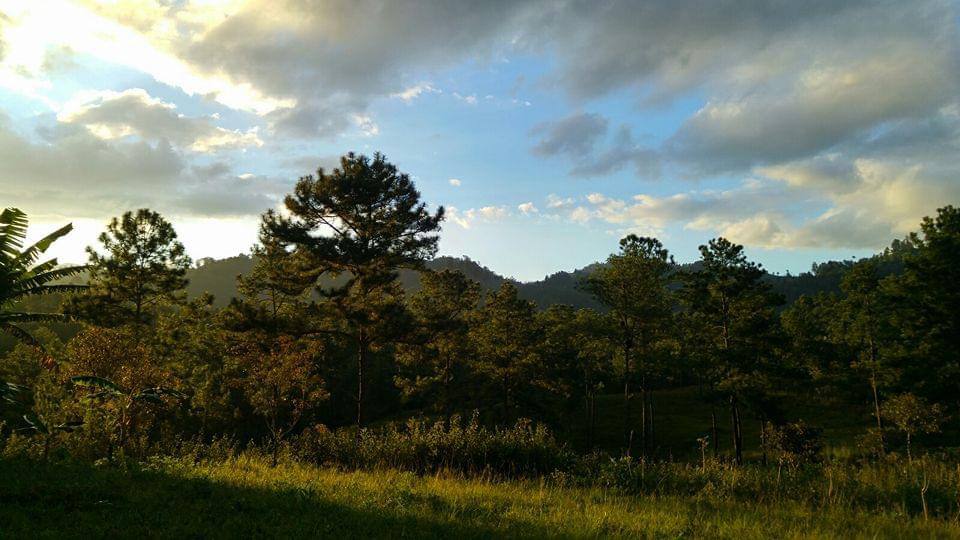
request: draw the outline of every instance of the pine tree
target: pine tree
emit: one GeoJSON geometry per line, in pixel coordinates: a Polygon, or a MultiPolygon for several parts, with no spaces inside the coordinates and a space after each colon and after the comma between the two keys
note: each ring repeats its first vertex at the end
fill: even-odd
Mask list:
{"type": "Polygon", "coordinates": [[[345,326],[340,332],[348,335],[356,347],[357,394],[356,424],[361,427],[365,420],[366,384],[370,352],[403,337],[406,311],[397,281],[399,268],[419,269],[436,253],[440,224],[443,218],[443,207],[430,214],[409,176],[400,172],[379,153],[370,158],[351,153],[341,158],[340,166],[329,173],[320,168],[315,176],[301,177],[293,193],[284,200],[290,216],[283,216],[271,211],[264,216],[264,226],[278,241],[292,245],[303,259],[306,275],[315,281],[324,276],[342,276],[346,280],[340,285],[318,288],[318,292],[339,315],[345,326]]]}
{"type": "Polygon", "coordinates": [[[783,302],[762,279],[765,273],[761,266],[747,260],[742,247],[723,238],[717,238],[700,247],[701,257],[701,269],[683,275],[684,285],[680,295],[686,307],[686,320],[701,334],[706,356],[712,369],[706,377],[715,389],[727,397],[730,405],[732,437],[735,463],[742,463],[743,440],[742,435],[741,403],[750,397],[755,400],[766,390],[777,337],[777,315],[774,308],[783,302]]]}
{"type": "Polygon", "coordinates": [[[469,369],[468,363],[469,349],[467,338],[470,315],[476,307],[481,295],[480,285],[458,271],[444,270],[439,272],[426,271],[421,274],[421,289],[410,299],[410,308],[418,326],[419,339],[400,348],[398,358],[404,368],[402,374],[397,377],[397,383],[408,397],[425,398],[448,416],[452,413],[456,400],[462,396],[469,369]]]}
{"type": "Polygon", "coordinates": [[[73,298],[67,310],[102,326],[117,326],[130,323],[137,325],[147,324],[154,320],[158,306],[165,302],[180,302],[183,298],[182,291],[188,283],[185,274],[191,263],[172,225],[159,214],[148,209],[140,209],[136,213],[126,212],[121,218],[114,218],[99,238],[102,251],[89,247],[90,288],[88,294],[73,298]]]}
{"type": "Polygon", "coordinates": [[[620,252],[609,257],[606,265],[589,276],[583,286],[600,302],[609,308],[618,328],[617,337],[622,356],[626,446],[628,455],[632,455],[633,445],[632,414],[634,385],[639,385],[641,396],[641,448],[644,454],[653,446],[652,435],[652,396],[649,391],[650,375],[656,359],[655,344],[663,337],[671,319],[671,302],[667,285],[672,269],[672,260],[668,252],[657,239],[630,235],[620,240],[620,252]]]}

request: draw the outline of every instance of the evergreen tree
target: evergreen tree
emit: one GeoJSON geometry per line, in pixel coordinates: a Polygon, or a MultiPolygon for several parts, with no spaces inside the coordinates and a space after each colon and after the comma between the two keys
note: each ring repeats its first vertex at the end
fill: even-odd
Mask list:
{"type": "Polygon", "coordinates": [[[270,211],[264,217],[264,226],[279,242],[291,244],[303,259],[306,275],[315,281],[324,276],[345,277],[343,284],[329,287],[318,286],[318,292],[339,315],[345,327],[339,332],[349,336],[356,348],[357,398],[356,424],[361,427],[365,420],[368,363],[371,352],[404,336],[406,311],[397,279],[399,268],[419,269],[436,253],[440,223],[443,218],[443,207],[433,214],[428,211],[412,181],[379,153],[372,159],[351,153],[341,158],[340,167],[328,173],[321,168],[316,175],[301,178],[292,194],[284,200],[290,217],[270,211]]]}
{"type": "Polygon", "coordinates": [[[607,264],[590,275],[584,283],[585,288],[601,303],[609,309],[618,329],[616,338],[620,348],[622,365],[626,445],[628,455],[633,455],[632,402],[635,385],[639,385],[641,396],[641,447],[645,455],[654,444],[653,437],[652,396],[649,389],[657,357],[655,346],[664,336],[670,323],[671,309],[670,295],[667,286],[672,270],[672,260],[667,251],[657,239],[630,235],[620,240],[620,252],[607,258],[607,264]]]}
{"type": "Polygon", "coordinates": [[[705,356],[709,359],[710,372],[706,376],[715,389],[728,398],[730,406],[732,439],[736,464],[742,463],[743,438],[742,434],[741,404],[746,400],[757,401],[769,384],[768,378],[772,356],[776,345],[777,317],[774,308],[782,303],[782,299],[771,292],[768,284],[763,281],[764,271],[758,264],[748,261],[741,246],[734,244],[723,238],[717,238],[700,247],[701,257],[701,269],[683,275],[684,285],[680,293],[686,309],[688,322],[702,335],[705,356]]]}
{"type": "Polygon", "coordinates": [[[406,396],[418,398],[433,404],[434,408],[449,416],[457,403],[464,396],[467,389],[464,385],[469,383],[469,344],[467,340],[470,315],[476,307],[481,295],[480,285],[458,271],[445,270],[438,272],[426,271],[421,274],[421,289],[410,299],[410,309],[417,323],[419,336],[413,343],[402,345],[398,352],[398,359],[403,369],[396,381],[406,396]]]}
{"type": "Polygon", "coordinates": [[[505,422],[517,416],[516,412],[534,401],[538,393],[538,386],[542,381],[539,370],[541,366],[537,348],[542,334],[536,319],[536,309],[533,303],[518,297],[516,286],[507,280],[498,290],[489,294],[483,307],[475,312],[470,331],[470,337],[474,350],[475,370],[484,379],[486,400],[496,407],[499,421],[505,422]]]}
{"type": "Polygon", "coordinates": [[[883,420],[881,412],[881,386],[892,385],[895,376],[894,361],[894,351],[897,329],[892,326],[891,311],[894,307],[892,300],[883,290],[877,262],[871,258],[857,263],[843,276],[841,284],[842,295],[834,321],[834,332],[836,341],[847,346],[850,359],[849,368],[869,384],[877,432],[880,437],[882,446],[883,420]]]}
{"type": "Polygon", "coordinates": [[[920,233],[912,233],[904,243],[911,247],[904,257],[905,268],[902,276],[886,280],[884,288],[897,308],[892,314],[896,319],[894,323],[898,332],[903,338],[902,362],[904,383],[911,385],[914,391],[928,398],[955,406],[957,392],[960,387],[960,290],[960,207],[947,206],[940,209],[935,217],[925,217],[920,226],[920,233]]]}
{"type": "Polygon", "coordinates": [[[114,218],[99,238],[101,250],[89,247],[90,288],[87,294],[74,297],[67,310],[102,326],[115,326],[131,323],[135,325],[147,324],[155,319],[157,309],[163,302],[180,302],[183,298],[182,292],[188,283],[185,276],[191,262],[172,225],[159,214],[148,209],[140,209],[136,213],[126,212],[121,218],[114,218]]]}
{"type": "Polygon", "coordinates": [[[258,244],[254,246],[251,253],[254,264],[248,274],[237,276],[237,290],[243,297],[232,299],[228,310],[229,318],[228,324],[235,330],[252,330],[264,332],[275,338],[280,334],[301,335],[309,332],[311,313],[308,303],[314,280],[313,275],[305,265],[303,252],[293,252],[287,244],[271,234],[265,226],[261,225],[258,244]]]}

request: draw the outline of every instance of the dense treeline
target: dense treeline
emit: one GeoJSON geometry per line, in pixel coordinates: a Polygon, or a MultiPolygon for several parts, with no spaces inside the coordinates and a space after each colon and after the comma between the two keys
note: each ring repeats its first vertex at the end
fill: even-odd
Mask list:
{"type": "MultiPolygon", "coordinates": [[[[0,327],[22,341],[0,361],[1,435],[41,449],[94,458],[162,452],[190,440],[253,441],[277,454],[294,438],[299,449],[338,453],[352,439],[360,449],[374,432],[413,415],[436,420],[436,437],[456,440],[448,433],[489,433],[495,444],[543,443],[543,433],[523,422],[525,418],[576,441],[579,450],[595,449],[600,424],[618,431],[618,448],[605,448],[632,458],[668,458],[659,438],[657,391],[693,386],[713,429],[689,434],[690,452],[744,462],[744,422],[759,422],[764,461],[768,451],[781,461],[817,459],[818,429],[798,421],[783,405],[787,395],[822,408],[868,406],[861,444],[865,453],[913,452],[917,437],[939,432],[960,410],[956,392],[960,386],[960,209],[948,206],[876,258],[815,268],[815,273],[836,280],[836,288],[786,304],[761,267],[746,258],[742,247],[719,237],[702,246],[698,263],[679,267],[659,240],[631,235],[621,240],[619,250],[578,280],[578,290],[591,297],[599,309],[554,305],[541,311],[508,280],[491,290],[455,270],[430,271],[444,212],[428,210],[410,179],[383,158],[349,155],[333,170],[302,178],[285,201],[286,212],[265,212],[251,270],[237,278],[238,296],[225,306],[215,307],[210,296],[187,297],[189,260],[170,223],[146,208],[114,219],[90,251],[88,268],[58,268],[55,260],[37,264],[45,249],[69,232],[68,227],[25,249],[26,216],[8,209],[0,220],[2,283],[0,327]],[[24,311],[25,299],[46,293],[69,294],[59,315],[24,311]],[[597,399],[614,393],[623,401],[616,427],[598,421],[597,399]],[[79,333],[64,341],[43,325],[79,321],[79,333]],[[420,274],[416,293],[402,286],[401,272],[420,274]],[[86,269],[89,286],[56,284],[86,269]],[[473,418],[469,429],[457,418],[473,418]],[[731,437],[720,441],[720,425],[731,437]]],[[[446,460],[474,460],[488,453],[457,456],[452,442],[446,460]]]]}

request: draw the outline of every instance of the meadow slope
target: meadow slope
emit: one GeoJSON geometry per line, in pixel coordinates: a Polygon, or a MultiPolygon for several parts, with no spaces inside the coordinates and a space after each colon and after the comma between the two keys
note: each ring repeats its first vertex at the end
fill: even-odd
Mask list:
{"type": "Polygon", "coordinates": [[[546,481],[496,482],[396,472],[347,472],[294,463],[272,468],[262,458],[243,456],[223,462],[197,465],[167,460],[131,469],[71,464],[45,464],[17,459],[0,460],[0,538],[99,538],[103,537],[172,538],[295,537],[487,538],[494,536],[522,538],[654,537],[777,538],[900,538],[907,537],[952,538],[960,536],[960,529],[954,521],[906,516],[902,511],[870,512],[784,500],[747,505],[705,493],[687,497],[622,495],[595,488],[559,487],[546,481]]]}

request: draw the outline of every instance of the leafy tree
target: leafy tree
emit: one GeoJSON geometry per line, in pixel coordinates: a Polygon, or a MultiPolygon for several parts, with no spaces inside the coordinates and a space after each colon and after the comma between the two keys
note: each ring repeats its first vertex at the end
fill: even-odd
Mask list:
{"type": "Polygon", "coordinates": [[[305,413],[328,397],[323,381],[316,369],[316,357],[321,351],[317,350],[314,342],[303,340],[298,342],[288,337],[284,337],[272,342],[265,351],[263,342],[247,341],[241,349],[240,356],[245,376],[238,381],[256,413],[263,418],[272,438],[272,463],[276,466],[280,447],[284,438],[299,425],[305,413]]]}
{"type": "Polygon", "coordinates": [[[522,405],[530,405],[542,380],[538,369],[540,365],[537,346],[541,338],[541,331],[536,318],[536,309],[533,303],[518,297],[516,286],[511,282],[504,282],[498,290],[488,294],[485,304],[475,312],[469,335],[474,349],[475,370],[486,381],[486,397],[495,404],[500,422],[505,422],[516,416],[516,412],[522,405]]]}
{"type": "Polygon", "coordinates": [[[157,308],[163,301],[180,301],[178,294],[188,284],[184,276],[191,263],[171,224],[159,214],[148,209],[141,209],[136,212],[125,212],[121,218],[114,218],[99,238],[103,253],[91,247],[87,249],[90,265],[90,294],[73,298],[68,310],[102,326],[116,326],[129,323],[141,326],[154,320],[157,308]]]}
{"type": "Polygon", "coordinates": [[[601,303],[608,308],[617,325],[617,336],[623,363],[623,388],[625,415],[626,446],[628,455],[633,454],[632,417],[633,386],[639,384],[641,395],[641,444],[644,454],[653,446],[652,396],[649,389],[656,356],[655,345],[666,334],[671,318],[671,301],[667,286],[672,270],[672,260],[668,252],[657,239],[630,235],[620,240],[620,252],[607,258],[607,264],[594,272],[585,280],[584,287],[601,303]]]}
{"type": "Polygon", "coordinates": [[[26,312],[20,310],[20,303],[28,296],[83,290],[84,286],[52,283],[76,275],[85,269],[81,266],[59,267],[55,258],[40,263],[36,262],[54,242],[72,231],[72,224],[59,228],[27,248],[23,247],[28,225],[27,215],[17,208],[6,208],[0,214],[0,330],[36,347],[40,347],[40,342],[21,325],[42,322],[63,322],[69,320],[64,314],[26,312]]]}
{"type": "Polygon", "coordinates": [[[769,386],[770,364],[776,343],[777,317],[774,308],[782,303],[782,299],[771,292],[769,285],[763,281],[765,272],[758,264],[748,261],[741,246],[722,238],[717,238],[700,247],[701,265],[699,270],[683,274],[683,287],[679,293],[687,312],[686,319],[701,337],[705,355],[710,360],[708,373],[704,374],[715,390],[727,398],[730,405],[732,438],[735,463],[742,464],[742,424],[740,407],[743,401],[757,400],[769,386]]]}
{"type": "Polygon", "coordinates": [[[462,397],[469,375],[468,357],[469,345],[467,338],[470,314],[476,307],[481,295],[480,285],[458,271],[445,270],[438,272],[426,271],[421,274],[421,290],[410,299],[410,308],[422,337],[411,344],[401,345],[397,359],[405,369],[397,378],[397,382],[407,396],[415,396],[427,399],[448,416],[452,413],[456,402],[462,397]]]}
{"type": "Polygon", "coordinates": [[[911,393],[903,393],[891,396],[885,400],[882,406],[882,411],[884,418],[888,419],[897,429],[905,435],[908,459],[912,460],[911,447],[911,441],[913,436],[919,433],[936,433],[940,431],[940,426],[943,421],[942,408],[937,404],[929,404],[926,400],[911,393]]]}
{"type": "Polygon", "coordinates": [[[129,443],[142,443],[137,438],[156,418],[158,410],[173,401],[182,401],[186,396],[176,389],[177,383],[172,373],[150,349],[147,344],[129,329],[114,329],[89,327],[69,342],[67,352],[71,362],[64,366],[64,374],[77,388],[87,391],[81,397],[89,405],[84,423],[91,430],[98,426],[106,429],[107,456],[112,460],[115,448],[126,449],[129,443]]]}
{"type": "Polygon", "coordinates": [[[344,284],[327,287],[318,286],[318,291],[339,314],[347,329],[338,331],[348,335],[356,346],[357,404],[356,422],[359,427],[365,422],[366,384],[370,351],[403,337],[406,312],[397,280],[399,268],[421,269],[425,261],[435,255],[443,207],[430,214],[411,180],[379,153],[372,159],[351,153],[341,158],[340,167],[327,174],[321,167],[316,176],[301,177],[293,194],[284,199],[289,218],[270,211],[264,217],[265,226],[272,236],[295,247],[302,257],[309,276],[315,280],[325,275],[346,277],[344,284]]]}

